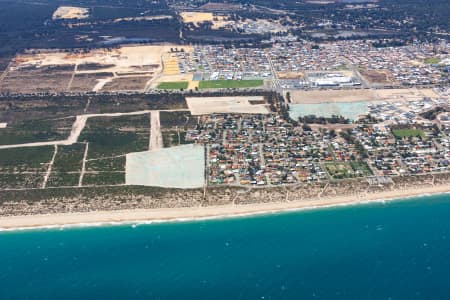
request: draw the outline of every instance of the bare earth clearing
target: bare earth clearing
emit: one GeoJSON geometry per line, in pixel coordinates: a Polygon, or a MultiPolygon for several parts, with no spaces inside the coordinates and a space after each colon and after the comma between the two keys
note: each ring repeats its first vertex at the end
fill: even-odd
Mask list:
{"type": "Polygon", "coordinates": [[[202,115],[216,113],[237,113],[260,114],[266,114],[270,113],[270,111],[267,104],[251,104],[250,100],[251,101],[259,102],[264,101],[264,97],[258,96],[246,96],[242,97],[237,96],[233,97],[191,97],[185,98],[192,115],[202,115]]]}
{"type": "Polygon", "coordinates": [[[291,102],[294,104],[311,104],[333,102],[359,102],[366,101],[368,102],[377,100],[375,95],[372,90],[359,89],[357,90],[324,90],[302,91],[294,91],[290,92],[291,96],[291,102]]]}
{"type": "Polygon", "coordinates": [[[293,104],[313,104],[322,103],[345,102],[366,102],[385,101],[406,100],[410,101],[423,99],[423,97],[437,98],[439,96],[431,89],[421,89],[411,88],[409,89],[364,89],[342,90],[323,90],[301,91],[290,91],[292,105],[293,104]]]}
{"type": "MultiPolygon", "coordinates": [[[[144,91],[153,81],[157,81],[162,77],[163,69],[163,57],[169,53],[172,48],[182,48],[176,45],[140,45],[138,46],[124,46],[113,49],[95,49],[85,53],[70,53],[46,50],[37,50],[37,53],[17,55],[13,60],[0,85],[0,92],[20,93],[82,91],[144,91]]],[[[186,51],[190,51],[190,47],[182,47],[186,51]]]]}
{"type": "Polygon", "coordinates": [[[52,18],[53,20],[62,19],[83,19],[88,18],[89,14],[89,10],[88,8],[69,6],[61,6],[57,8],[57,9],[53,14],[52,18]]]}

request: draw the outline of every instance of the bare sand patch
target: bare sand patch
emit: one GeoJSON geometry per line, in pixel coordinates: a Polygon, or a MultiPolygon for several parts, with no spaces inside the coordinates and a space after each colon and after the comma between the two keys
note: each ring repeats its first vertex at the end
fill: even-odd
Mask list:
{"type": "Polygon", "coordinates": [[[211,21],[213,22],[212,29],[216,30],[227,26],[236,23],[233,21],[225,20],[223,17],[222,19],[211,21]]]}
{"type": "Polygon", "coordinates": [[[189,81],[188,89],[192,90],[196,90],[194,89],[199,88],[199,81],[191,81],[193,80],[189,81]]]}
{"type": "Polygon", "coordinates": [[[84,19],[89,17],[89,9],[87,8],[71,6],[59,6],[53,14],[52,18],[53,20],[64,19],[84,19]]]}
{"type": "Polygon", "coordinates": [[[187,97],[186,101],[192,115],[202,115],[216,113],[233,113],[262,114],[266,114],[270,113],[270,111],[267,104],[251,104],[251,101],[260,102],[265,101],[264,97],[260,96],[233,96],[229,97],[187,97]]]}
{"type": "Polygon", "coordinates": [[[159,78],[158,83],[165,82],[185,81],[192,81],[193,79],[193,74],[179,74],[177,75],[165,75],[159,78]]]}
{"type": "Polygon", "coordinates": [[[299,79],[304,78],[304,73],[300,72],[281,72],[277,74],[277,75],[279,79],[299,79]]]}
{"type": "Polygon", "coordinates": [[[369,102],[377,100],[376,95],[372,90],[362,89],[356,89],[352,90],[323,90],[301,91],[290,91],[291,98],[291,102],[295,104],[315,104],[319,103],[342,102],[369,102]]]}
{"type": "Polygon", "coordinates": [[[180,15],[181,16],[184,23],[192,23],[196,24],[207,21],[213,21],[214,19],[214,14],[209,12],[181,12],[180,15]]]}

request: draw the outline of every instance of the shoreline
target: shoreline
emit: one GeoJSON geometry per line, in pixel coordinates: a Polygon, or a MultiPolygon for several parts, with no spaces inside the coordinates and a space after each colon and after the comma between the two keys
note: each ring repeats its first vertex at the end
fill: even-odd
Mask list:
{"type": "Polygon", "coordinates": [[[58,213],[0,217],[0,232],[9,231],[42,229],[61,228],[106,226],[110,225],[143,224],[190,221],[231,218],[306,210],[375,203],[406,200],[417,197],[431,196],[450,193],[450,185],[438,185],[440,186],[422,187],[415,189],[386,191],[370,194],[363,197],[355,195],[349,196],[341,196],[310,200],[298,200],[287,202],[278,202],[234,205],[229,204],[223,205],[199,207],[170,208],[138,209],[65,213],[58,213]]]}

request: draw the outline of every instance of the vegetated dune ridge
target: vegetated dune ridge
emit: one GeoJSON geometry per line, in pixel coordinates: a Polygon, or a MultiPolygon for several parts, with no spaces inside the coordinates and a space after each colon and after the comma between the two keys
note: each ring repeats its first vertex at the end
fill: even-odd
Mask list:
{"type": "MultiPolygon", "coordinates": [[[[323,197],[321,191],[317,196],[300,200],[295,197],[291,200],[279,199],[285,195],[279,191],[271,191],[267,189],[260,189],[260,191],[253,191],[253,196],[276,198],[280,201],[262,203],[268,199],[262,198],[260,203],[215,205],[207,206],[162,208],[148,209],[128,209],[108,211],[104,210],[83,212],[22,215],[0,217],[0,230],[11,230],[37,228],[72,226],[76,227],[83,226],[93,226],[113,224],[126,224],[181,221],[216,218],[222,218],[243,216],[300,210],[369,203],[405,199],[425,195],[450,193],[450,185],[449,178],[445,178],[440,184],[428,184],[409,186],[407,185],[397,189],[383,190],[371,193],[352,193],[341,195],[323,197]]],[[[223,195],[216,194],[212,197],[222,197],[223,195]]]]}

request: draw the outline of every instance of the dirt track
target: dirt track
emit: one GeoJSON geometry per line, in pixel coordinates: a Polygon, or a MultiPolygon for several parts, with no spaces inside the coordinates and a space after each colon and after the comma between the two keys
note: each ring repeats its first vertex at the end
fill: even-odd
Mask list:
{"type": "Polygon", "coordinates": [[[160,126],[160,112],[158,111],[151,111],[151,129],[150,127],[151,132],[150,139],[149,150],[155,150],[163,148],[163,141],[160,126]]]}

